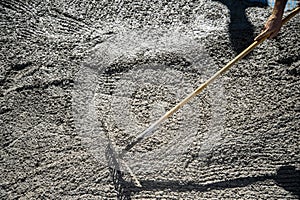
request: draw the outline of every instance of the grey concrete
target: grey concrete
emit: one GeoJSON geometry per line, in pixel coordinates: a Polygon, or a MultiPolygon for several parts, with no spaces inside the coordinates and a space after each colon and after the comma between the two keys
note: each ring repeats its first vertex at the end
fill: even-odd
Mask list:
{"type": "Polygon", "coordinates": [[[271,9],[240,1],[219,0],[213,1],[192,0],[170,1],[31,1],[1,0],[0,5],[0,65],[0,145],[0,199],[9,199],[298,199],[300,195],[300,147],[299,54],[300,14],[292,19],[283,29],[277,39],[265,42],[161,126],[154,135],[138,144],[123,158],[143,187],[137,187],[131,175],[117,157],[119,151],[160,116],[183,98],[250,44],[261,28],[270,13],[271,9]]]}

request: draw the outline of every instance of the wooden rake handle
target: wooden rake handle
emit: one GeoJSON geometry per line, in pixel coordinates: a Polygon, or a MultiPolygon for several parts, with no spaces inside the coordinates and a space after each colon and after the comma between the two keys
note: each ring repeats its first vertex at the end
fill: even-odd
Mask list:
{"type": "MultiPolygon", "coordinates": [[[[121,157],[138,143],[148,136],[152,135],[158,126],[178,110],[184,105],[187,103],[194,97],[200,93],[210,84],[216,79],[230,69],[230,67],[240,60],[244,57],[256,47],[269,37],[270,34],[269,34],[257,41],[255,41],[248,47],[233,59],[204,83],[201,85],[184,99],[180,102],[174,107],[167,112],[160,118],[142,133],[135,138],[132,142],[127,145],[121,153],[121,157]]],[[[300,10],[299,6],[296,8],[288,15],[282,20],[282,24],[284,24],[297,14],[300,10]]]]}

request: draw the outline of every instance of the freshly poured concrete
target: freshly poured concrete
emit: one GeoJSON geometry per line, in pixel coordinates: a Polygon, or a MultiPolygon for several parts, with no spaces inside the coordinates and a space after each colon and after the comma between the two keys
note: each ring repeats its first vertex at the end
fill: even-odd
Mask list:
{"type": "Polygon", "coordinates": [[[138,188],[127,169],[117,155],[130,141],[249,45],[259,32],[270,13],[270,9],[239,1],[173,1],[66,1],[38,2],[0,1],[1,48],[0,71],[1,174],[0,191],[1,199],[204,199],[299,199],[300,140],[299,127],[300,110],[299,93],[299,15],[287,23],[276,40],[266,41],[193,100],[165,122],[152,136],[139,143],[123,158],[142,185],[138,188]]]}

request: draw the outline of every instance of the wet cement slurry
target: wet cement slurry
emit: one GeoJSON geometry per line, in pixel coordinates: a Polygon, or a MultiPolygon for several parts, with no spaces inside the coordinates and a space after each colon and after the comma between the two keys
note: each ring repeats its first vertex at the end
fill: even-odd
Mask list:
{"type": "Polygon", "coordinates": [[[1,0],[0,5],[0,59],[0,152],[0,199],[9,199],[299,199],[300,144],[299,58],[300,14],[292,19],[284,28],[276,40],[266,41],[201,94],[162,125],[155,135],[138,144],[125,156],[124,160],[143,186],[138,188],[117,156],[121,149],[159,117],[251,43],[254,36],[258,34],[264,22],[270,13],[270,9],[241,1],[218,0],[214,1],[193,0],[142,1],[32,1],[1,0]]]}

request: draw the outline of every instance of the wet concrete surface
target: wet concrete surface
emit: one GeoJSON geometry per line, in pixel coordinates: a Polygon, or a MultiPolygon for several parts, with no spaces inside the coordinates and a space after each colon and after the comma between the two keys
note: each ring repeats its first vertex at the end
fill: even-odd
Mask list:
{"type": "Polygon", "coordinates": [[[288,22],[277,39],[265,42],[161,126],[155,135],[139,143],[123,158],[142,185],[137,187],[132,176],[119,160],[117,153],[137,135],[251,43],[254,36],[258,34],[271,10],[260,5],[246,3],[242,1],[193,1],[187,0],[175,1],[29,1],[24,2],[2,0],[0,4],[0,36],[1,50],[0,91],[1,163],[0,199],[299,199],[300,144],[299,57],[299,14],[288,22]]]}

